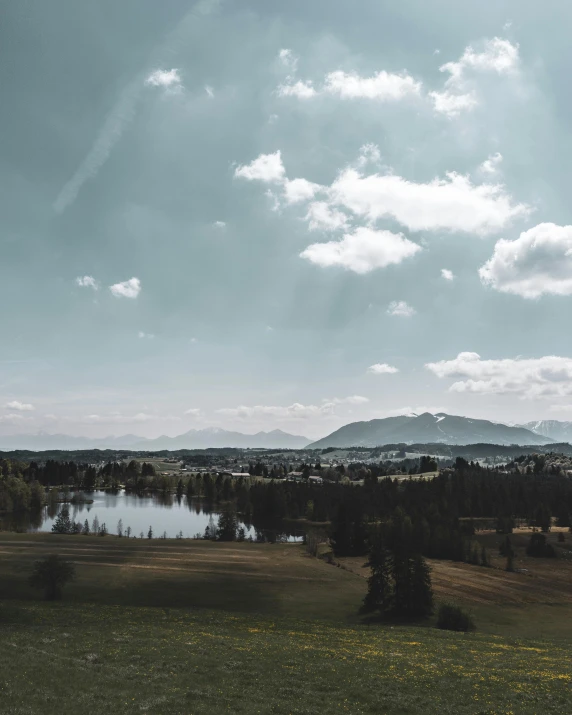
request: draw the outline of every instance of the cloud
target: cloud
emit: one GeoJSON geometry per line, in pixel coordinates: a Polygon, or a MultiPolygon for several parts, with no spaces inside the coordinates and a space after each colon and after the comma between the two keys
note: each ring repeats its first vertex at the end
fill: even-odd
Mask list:
{"type": "Polygon", "coordinates": [[[345,234],[341,240],[312,244],[303,251],[300,256],[321,267],[339,266],[359,274],[365,274],[377,268],[383,268],[393,264],[397,264],[414,255],[421,249],[418,245],[407,239],[401,234],[397,234],[384,230],[377,230],[365,227],[359,227],[352,233],[345,234]]]}
{"type": "Polygon", "coordinates": [[[535,398],[567,396],[572,394],[572,359],[558,356],[546,356],[538,358],[516,358],[483,360],[478,353],[471,352],[461,352],[455,359],[429,363],[424,366],[439,378],[461,378],[449,386],[449,391],[460,393],[491,394],[513,394],[523,398],[535,398]]]}
{"type": "Polygon", "coordinates": [[[150,333],[146,333],[142,331],[139,331],[138,334],[138,338],[143,339],[154,339],[155,337],[155,335],[150,333]]]}
{"type": "Polygon", "coordinates": [[[250,164],[237,167],[234,176],[237,178],[243,178],[249,180],[257,180],[269,183],[283,182],[285,175],[285,171],[281,157],[281,151],[279,150],[271,154],[261,154],[254,160],[250,164]]]}
{"type": "Polygon", "coordinates": [[[32,411],[35,409],[33,405],[28,403],[23,403],[17,400],[15,400],[10,402],[5,405],[7,409],[14,410],[19,412],[28,411],[32,411]]]}
{"type": "Polygon", "coordinates": [[[493,256],[480,268],[479,273],[482,282],[498,291],[518,295],[528,299],[538,298],[544,294],[561,295],[572,295],[572,226],[561,226],[551,223],[542,223],[520,234],[519,238],[515,240],[500,239],[495,246],[493,256]]]}
{"type": "Polygon", "coordinates": [[[370,401],[368,397],[358,395],[355,395],[344,398],[335,398],[327,399],[323,401],[324,403],[343,404],[349,404],[354,405],[365,404],[370,401]]]}
{"type": "Polygon", "coordinates": [[[202,412],[200,408],[190,408],[184,412],[184,415],[188,415],[194,417],[200,417],[202,413],[202,412]]]}
{"type": "Polygon", "coordinates": [[[443,268],[442,270],[441,268],[441,274],[442,278],[448,281],[453,281],[455,277],[452,271],[448,269],[443,268]]]}
{"type": "Polygon", "coordinates": [[[77,277],[75,280],[76,284],[81,287],[90,287],[95,290],[98,290],[99,286],[98,281],[90,275],[86,275],[81,277],[77,277]]]}
{"type": "Polygon", "coordinates": [[[382,70],[369,77],[364,77],[354,72],[345,72],[340,69],[327,74],[321,87],[316,89],[311,81],[303,80],[294,81],[292,77],[288,78],[286,83],[279,86],[277,90],[278,96],[285,97],[293,96],[303,100],[312,99],[319,96],[335,96],[342,100],[361,99],[366,99],[382,101],[398,101],[410,96],[416,96],[420,94],[422,84],[414,79],[407,73],[392,73],[382,70]]]}
{"type": "Polygon", "coordinates": [[[318,94],[316,90],[313,86],[312,82],[299,80],[294,83],[280,85],[277,90],[278,97],[288,97],[292,96],[301,99],[312,99],[318,94]]]}
{"type": "Polygon", "coordinates": [[[368,368],[367,372],[378,375],[383,374],[394,374],[399,372],[399,369],[386,363],[379,363],[372,365],[368,368]]]}
{"type": "Polygon", "coordinates": [[[280,49],[278,57],[281,64],[289,70],[295,72],[297,68],[298,63],[298,59],[293,53],[291,49],[285,49],[280,49]]]}
{"type": "Polygon", "coordinates": [[[479,167],[479,171],[484,174],[489,175],[493,175],[497,173],[503,160],[502,153],[497,152],[489,156],[479,167]]]}
{"type": "Polygon", "coordinates": [[[156,87],[160,87],[167,90],[172,93],[178,93],[182,91],[183,87],[179,69],[174,68],[170,70],[165,70],[157,69],[150,74],[145,81],[145,84],[156,87]]]}
{"type": "Polygon", "coordinates": [[[74,202],[83,184],[89,179],[94,177],[110,155],[112,149],[122,135],[128,124],[133,120],[142,87],[141,79],[137,76],[122,92],[117,102],[107,117],[91,149],[72,177],[64,186],[54,202],[54,209],[56,213],[60,214],[74,202]]]}
{"type": "Polygon", "coordinates": [[[327,202],[322,201],[318,201],[310,204],[305,218],[308,222],[308,226],[311,231],[317,230],[334,231],[348,228],[348,218],[346,214],[330,206],[327,202]]]}
{"type": "Polygon", "coordinates": [[[355,73],[348,73],[341,71],[335,71],[328,74],[325,79],[324,92],[338,96],[342,99],[348,99],[363,98],[390,101],[396,101],[404,98],[409,95],[419,95],[422,83],[416,81],[409,75],[405,73],[399,74],[393,74],[382,70],[370,77],[363,77],[355,73]]]}
{"type": "Polygon", "coordinates": [[[400,317],[410,317],[416,314],[416,310],[405,301],[392,301],[389,305],[387,311],[389,315],[400,317]]]}
{"type": "Polygon", "coordinates": [[[205,90],[209,98],[214,98],[215,95],[212,87],[208,85],[205,85],[205,90]]]}
{"type": "Polygon", "coordinates": [[[316,193],[323,188],[319,185],[302,178],[296,178],[296,179],[284,181],[284,195],[285,199],[288,204],[294,204],[310,200],[314,197],[316,193]]]}
{"type": "Polygon", "coordinates": [[[223,408],[216,410],[217,414],[245,419],[270,416],[279,418],[306,419],[333,414],[336,403],[329,401],[319,405],[304,405],[300,403],[294,403],[289,406],[266,406],[262,405],[250,406],[241,406],[234,408],[223,408]]]}
{"type": "Polygon", "coordinates": [[[358,167],[363,168],[369,164],[378,164],[381,159],[381,153],[379,147],[375,144],[369,143],[364,145],[360,148],[360,152],[357,163],[358,167]]]}
{"type": "Polygon", "coordinates": [[[137,298],[141,290],[141,283],[139,279],[134,277],[126,281],[115,284],[110,286],[110,290],[113,295],[117,297],[123,297],[133,299],[137,298]]]}
{"type": "Polygon", "coordinates": [[[213,223],[214,227],[218,228],[223,229],[225,228],[227,224],[223,221],[218,220],[213,223]]]}
{"type": "Polygon", "coordinates": [[[22,415],[18,413],[13,413],[15,414],[0,415],[0,422],[3,422],[13,424],[19,424],[26,421],[29,421],[33,418],[22,415]]]}
{"type": "Polygon", "coordinates": [[[499,75],[515,75],[519,65],[519,47],[507,40],[496,37],[482,42],[480,52],[472,46],[468,46],[459,60],[443,64],[440,68],[441,72],[450,74],[442,91],[429,92],[429,97],[433,104],[436,111],[452,118],[459,116],[462,112],[470,110],[477,106],[479,102],[475,86],[475,77],[482,73],[495,73],[499,75]]]}
{"type": "Polygon", "coordinates": [[[502,228],[515,218],[528,215],[529,209],[525,204],[516,204],[501,184],[473,184],[469,177],[452,172],[447,173],[445,179],[436,178],[426,183],[417,183],[392,174],[381,175],[376,173],[367,176],[352,168],[346,168],[329,188],[330,203],[349,209],[358,216],[372,222],[384,218],[392,218],[412,231],[428,230],[433,231],[445,230],[486,235],[502,228]]]}

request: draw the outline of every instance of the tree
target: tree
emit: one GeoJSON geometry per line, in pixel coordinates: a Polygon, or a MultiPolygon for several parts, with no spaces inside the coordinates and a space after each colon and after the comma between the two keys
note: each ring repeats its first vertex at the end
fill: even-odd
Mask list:
{"type": "Polygon", "coordinates": [[[529,544],[527,545],[526,552],[528,556],[540,558],[544,557],[547,558],[552,558],[556,556],[555,550],[552,545],[547,543],[545,534],[539,533],[533,533],[530,538],[529,544]]]}
{"type": "Polygon", "coordinates": [[[31,587],[35,588],[44,589],[46,600],[55,600],[61,598],[62,589],[67,583],[75,578],[75,566],[58,555],[50,555],[35,563],[29,582],[31,587]]]}
{"type": "Polygon", "coordinates": [[[52,532],[59,534],[68,534],[72,533],[73,528],[73,524],[70,518],[68,508],[64,507],[60,512],[57,517],[52,527],[52,532]]]}
{"type": "Polygon", "coordinates": [[[377,611],[382,615],[389,613],[393,606],[393,587],[391,570],[392,566],[391,556],[385,545],[382,531],[378,528],[372,539],[372,544],[368,560],[365,565],[371,568],[371,574],[368,580],[368,590],[361,611],[366,614],[377,611]]]}
{"type": "Polygon", "coordinates": [[[87,519],[86,518],[83,526],[82,533],[84,535],[88,535],[90,534],[90,530],[89,523],[87,519]]]}
{"type": "Polygon", "coordinates": [[[132,531],[131,527],[129,525],[126,530],[126,537],[129,538],[130,538],[132,531]]]}
{"type": "Polygon", "coordinates": [[[117,524],[117,533],[118,537],[123,537],[123,524],[122,519],[119,519],[119,520],[117,524]]]}
{"type": "Polygon", "coordinates": [[[153,537],[153,531],[151,526],[150,526],[148,531],[147,536],[148,539],[152,539],[153,537]]]}
{"type": "Polygon", "coordinates": [[[233,541],[236,539],[238,527],[238,522],[236,514],[233,508],[229,506],[225,506],[218,519],[218,527],[217,532],[219,541],[233,541]]]}

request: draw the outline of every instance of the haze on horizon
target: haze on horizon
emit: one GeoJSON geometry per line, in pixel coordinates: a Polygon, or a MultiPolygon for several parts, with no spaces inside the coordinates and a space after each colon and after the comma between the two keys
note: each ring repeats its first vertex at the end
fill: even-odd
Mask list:
{"type": "Polygon", "coordinates": [[[532,0],[510,0],[489,7],[475,0],[407,3],[329,0],[275,2],[104,0],[94,4],[35,0],[3,6],[2,39],[2,219],[0,389],[0,435],[46,432],[95,437],[133,433],[149,438],[213,426],[251,434],[276,429],[317,439],[352,421],[427,410],[517,424],[540,419],[572,419],[572,336],[567,328],[572,292],[571,124],[572,101],[567,90],[572,8],[552,0],[540,10],[532,0]]]}

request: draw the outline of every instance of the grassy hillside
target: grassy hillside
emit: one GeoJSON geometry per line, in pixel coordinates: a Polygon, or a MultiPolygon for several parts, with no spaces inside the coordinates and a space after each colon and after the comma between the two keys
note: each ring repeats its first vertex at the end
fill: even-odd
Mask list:
{"type": "Polygon", "coordinates": [[[394,715],[423,712],[460,713],[563,713],[572,711],[572,648],[543,642],[509,642],[497,636],[452,634],[426,628],[364,626],[356,627],[202,610],[142,608],[80,604],[11,603],[0,630],[0,710],[3,714],[34,713],[56,715],[140,713],[213,715],[219,713],[390,713],[394,715]]]}
{"type": "MultiPolygon", "coordinates": [[[[426,713],[517,714],[572,712],[572,564],[564,558],[549,561],[524,558],[525,535],[515,538],[518,565],[529,570],[515,574],[463,564],[432,562],[436,598],[453,598],[474,610],[480,631],[467,635],[441,632],[428,623],[413,627],[360,623],[357,610],[365,592],[363,559],[343,560],[340,569],[306,555],[300,545],[226,544],[197,541],[132,540],[104,537],[0,534],[0,712],[4,715],[146,713],[150,715],[230,713],[426,713]],[[47,604],[26,583],[33,561],[41,555],[58,552],[76,563],[78,579],[66,589],[63,603],[47,604]]],[[[495,535],[483,536],[494,545],[495,535]]]]}

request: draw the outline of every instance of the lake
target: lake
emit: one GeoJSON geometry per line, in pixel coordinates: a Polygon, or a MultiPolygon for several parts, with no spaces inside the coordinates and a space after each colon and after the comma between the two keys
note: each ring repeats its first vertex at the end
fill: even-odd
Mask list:
{"type": "MultiPolygon", "coordinates": [[[[218,512],[200,499],[188,500],[186,496],[179,498],[171,494],[137,494],[124,492],[94,491],[85,494],[86,499],[92,499],[94,503],[64,504],[47,505],[38,512],[0,515],[0,530],[38,532],[50,532],[58,513],[64,506],[68,506],[71,520],[83,524],[87,518],[91,529],[95,517],[100,524],[105,523],[110,534],[116,534],[119,519],[122,523],[124,532],[130,526],[132,536],[140,537],[141,533],[146,537],[151,526],[155,539],[166,533],[167,538],[174,538],[182,532],[183,538],[191,538],[203,533],[210,522],[216,525],[218,520],[218,512]]],[[[271,524],[271,528],[257,529],[253,526],[239,521],[239,525],[245,529],[246,536],[254,539],[300,541],[303,537],[302,529],[287,528],[281,524],[271,524]]]]}

